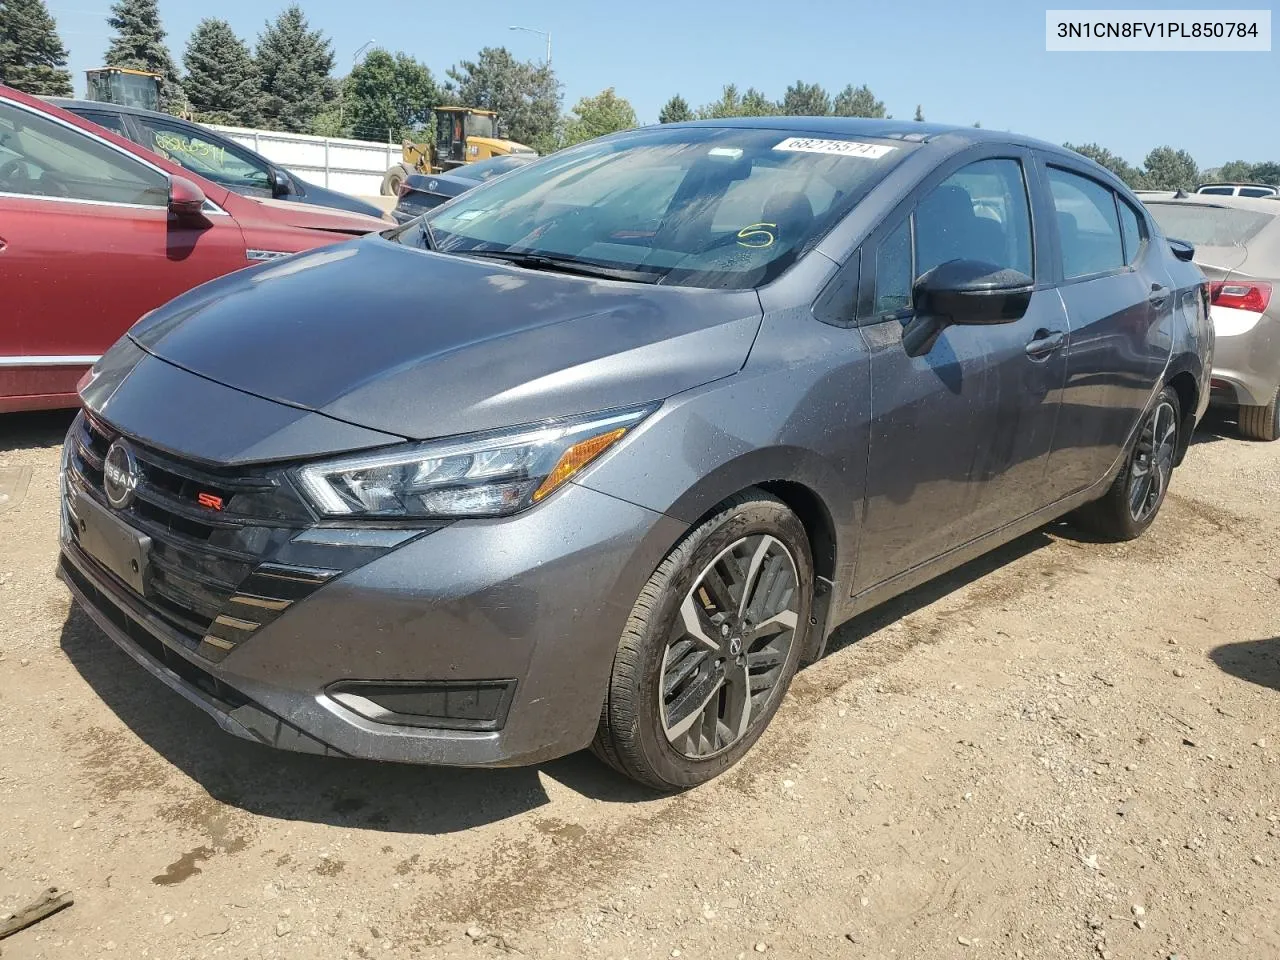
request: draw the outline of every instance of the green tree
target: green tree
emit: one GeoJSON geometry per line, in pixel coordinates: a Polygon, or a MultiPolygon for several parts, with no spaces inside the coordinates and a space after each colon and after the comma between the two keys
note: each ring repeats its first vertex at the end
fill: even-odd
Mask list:
{"type": "Polygon", "coordinates": [[[115,0],[106,22],[115,32],[104,57],[105,65],[149,71],[161,75],[160,92],[160,108],[174,114],[184,112],[187,106],[177,67],[164,40],[166,34],[160,23],[157,0],[115,0]]]}
{"type": "Polygon", "coordinates": [[[886,117],[885,104],[874,96],[869,87],[865,85],[855,88],[850,83],[835,97],[832,106],[832,113],[837,116],[875,118],[882,118],[886,117]]]}
{"type": "Polygon", "coordinates": [[[1280,162],[1272,161],[1256,163],[1252,167],[1251,175],[1253,180],[1268,184],[1280,186],[1280,162]]]}
{"type": "MultiPolygon", "coordinates": [[[[1212,178],[1226,181],[1249,181],[1253,179],[1253,164],[1246,161],[1233,161],[1223,165],[1212,178]]],[[[1206,175],[1211,172],[1205,171],[1206,175]]]]}
{"type": "Polygon", "coordinates": [[[70,96],[73,92],[69,73],[66,69],[67,52],[58,35],[55,22],[43,0],[0,0],[0,82],[33,95],[44,96],[70,96]]]}
{"type": "Polygon", "coordinates": [[[1112,172],[1132,188],[1139,188],[1145,185],[1142,171],[1134,167],[1117,155],[1095,143],[1076,145],[1064,142],[1063,147],[1074,151],[1092,160],[1112,172]]]}
{"type": "Polygon", "coordinates": [[[694,119],[694,113],[687,101],[678,94],[670,98],[659,113],[659,123],[664,123],[682,122],[694,119]]]}
{"type": "Polygon", "coordinates": [[[343,82],[342,97],[345,124],[356,138],[399,140],[416,133],[429,124],[432,111],[440,99],[439,89],[429,68],[405,53],[391,54],[384,50],[371,50],[343,82]]]}
{"type": "Polygon", "coordinates": [[[733,117],[741,115],[742,105],[741,97],[735,84],[729,84],[723,87],[720,99],[698,109],[698,119],[719,119],[733,117]]]}
{"type": "Polygon", "coordinates": [[[475,61],[462,61],[447,70],[446,95],[452,103],[497,111],[505,135],[544,154],[554,151],[559,145],[560,110],[562,101],[561,88],[550,65],[517,60],[505,47],[482,49],[475,61]]]}
{"type": "Polygon", "coordinates": [[[794,116],[828,116],[831,112],[831,98],[822,86],[815,84],[806,84],[801,80],[788,87],[780,104],[780,112],[785,115],[794,116]]]}
{"type": "Polygon", "coordinates": [[[742,97],[738,108],[740,116],[753,117],[776,115],[779,111],[778,104],[771,100],[755,87],[750,87],[742,97]]]}
{"type": "Polygon", "coordinates": [[[922,105],[918,104],[914,116],[914,120],[918,122],[923,122],[925,119],[922,108],[922,105]]]}
{"type": "Polygon", "coordinates": [[[1169,190],[1194,190],[1198,180],[1198,167],[1193,157],[1185,150],[1176,150],[1168,145],[1152,149],[1144,161],[1144,179],[1146,186],[1152,189],[1169,190]]]}
{"type": "Polygon", "coordinates": [[[258,107],[259,95],[259,78],[257,68],[247,44],[236,35],[227,21],[215,18],[206,18],[197,25],[189,38],[184,55],[186,74],[181,82],[195,119],[203,122],[229,124],[252,127],[261,121],[258,107]]]}
{"type": "Polygon", "coordinates": [[[637,123],[636,113],[629,101],[616,95],[614,88],[610,87],[593,97],[583,97],[573,108],[573,114],[566,121],[564,129],[564,145],[571,145],[611,133],[635,127],[637,123]]]}
{"type": "Polygon", "coordinates": [[[272,22],[267,24],[257,40],[255,59],[261,83],[260,107],[264,124],[272,129],[290,132],[308,132],[327,104],[335,99],[338,87],[330,75],[335,63],[330,40],[319,30],[311,30],[301,8],[295,5],[286,9],[272,22]]]}

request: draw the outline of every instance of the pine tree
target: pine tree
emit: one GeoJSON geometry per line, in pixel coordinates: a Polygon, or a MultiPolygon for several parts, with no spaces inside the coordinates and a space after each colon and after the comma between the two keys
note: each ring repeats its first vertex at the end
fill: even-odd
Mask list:
{"type": "Polygon", "coordinates": [[[259,36],[255,56],[261,82],[263,123],[272,129],[290,132],[308,132],[328,102],[336,98],[336,85],[330,75],[335,63],[330,40],[319,30],[311,30],[301,8],[295,4],[282,12],[259,36]]]}
{"type": "Polygon", "coordinates": [[[0,82],[33,95],[48,96],[70,96],[73,92],[69,73],[66,69],[67,53],[58,36],[55,23],[43,0],[0,0],[0,82]]]}
{"type": "Polygon", "coordinates": [[[694,119],[694,114],[688,102],[677,93],[664,105],[659,114],[659,123],[683,122],[694,119]]]}
{"type": "Polygon", "coordinates": [[[199,23],[188,40],[184,60],[187,73],[183,80],[183,87],[195,118],[203,122],[230,124],[251,127],[259,122],[259,79],[256,65],[248,47],[234,32],[227,21],[215,18],[206,18],[199,23]]]}
{"type": "Polygon", "coordinates": [[[104,57],[105,65],[150,71],[161,75],[160,96],[160,108],[174,114],[185,112],[186,102],[178,71],[164,39],[166,34],[160,23],[157,0],[115,0],[107,24],[116,32],[104,57]]]}

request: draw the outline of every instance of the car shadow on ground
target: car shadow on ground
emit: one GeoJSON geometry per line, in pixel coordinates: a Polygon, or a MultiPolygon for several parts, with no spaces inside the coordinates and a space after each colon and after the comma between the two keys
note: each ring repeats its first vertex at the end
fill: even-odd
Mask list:
{"type": "Polygon", "coordinates": [[[1222,645],[1210,651],[1209,658],[1224,672],[1244,680],[1280,691],[1280,636],[1267,639],[1242,642],[1222,645]]]}
{"type": "MultiPolygon", "coordinates": [[[[287,752],[244,741],[223,732],[210,717],[153,678],[120,649],[73,603],[62,630],[59,644],[73,666],[105,704],[150,749],[195,781],[214,799],[255,815],[396,833],[447,834],[521,815],[550,802],[539,772],[581,794],[608,802],[632,802],[655,799],[656,794],[629,782],[584,752],[534,767],[482,770],[423,766],[315,756],[287,752]]],[[[94,764],[126,769],[138,761],[125,753],[132,748],[126,741],[107,739],[107,749],[120,752],[117,758],[98,756],[94,764]]]]}
{"type": "Polygon", "coordinates": [[[841,624],[829,638],[825,656],[860,641],[866,637],[978,580],[1006,565],[1053,544],[1056,537],[1085,541],[1087,536],[1062,521],[1051,526],[1033,531],[931,580],[841,624]]]}
{"type": "Polygon", "coordinates": [[[1217,442],[1223,440],[1241,440],[1236,416],[1218,408],[1210,408],[1206,413],[1191,437],[1190,445],[1194,445],[1217,442]]]}
{"type": "Polygon", "coordinates": [[[0,414],[0,453],[23,449],[60,446],[75,415],[76,410],[58,410],[45,412],[0,414]]]}

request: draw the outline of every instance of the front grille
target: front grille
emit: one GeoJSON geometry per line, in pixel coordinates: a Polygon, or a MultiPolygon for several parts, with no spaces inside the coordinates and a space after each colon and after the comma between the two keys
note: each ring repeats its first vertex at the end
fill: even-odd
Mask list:
{"type": "MultiPolygon", "coordinates": [[[[237,590],[251,578],[263,581],[259,565],[277,555],[297,532],[312,525],[311,516],[298,496],[278,477],[242,474],[199,466],[167,455],[127,438],[140,471],[133,502],[113,513],[152,540],[141,600],[172,629],[178,639],[210,660],[219,660],[249,633],[278,616],[299,594],[255,590],[265,604],[251,617],[224,613],[224,607],[239,600],[237,590]],[[223,505],[220,510],[200,505],[201,494],[216,498],[223,505]]],[[[102,470],[109,445],[121,435],[106,425],[81,412],[68,437],[66,507],[72,539],[80,544],[73,492],[77,491],[106,507],[102,470]]],[[[339,571],[321,569],[308,578],[312,590],[339,571]]]]}

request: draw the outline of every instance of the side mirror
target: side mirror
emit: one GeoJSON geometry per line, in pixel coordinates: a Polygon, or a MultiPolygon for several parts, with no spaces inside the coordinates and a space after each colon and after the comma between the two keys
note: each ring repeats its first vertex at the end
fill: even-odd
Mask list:
{"type": "Polygon", "coordinates": [[[197,218],[201,216],[206,197],[201,188],[193,182],[183,177],[174,175],[169,178],[169,190],[168,209],[180,219],[186,219],[197,218]]]}
{"type": "Polygon", "coordinates": [[[983,261],[957,259],[938,265],[916,280],[912,291],[914,315],[903,331],[903,344],[909,356],[920,356],[928,353],[943,330],[952,325],[1000,324],[1014,322],[1026,314],[1034,288],[1034,280],[1022,272],[983,261]]]}
{"type": "Polygon", "coordinates": [[[282,170],[272,166],[269,170],[269,178],[273,197],[276,198],[287,196],[292,193],[292,183],[287,174],[282,170]]]}
{"type": "Polygon", "coordinates": [[[1184,240],[1173,238],[1168,238],[1169,245],[1174,256],[1179,260],[1185,262],[1192,262],[1194,259],[1195,249],[1193,244],[1184,240]]]}

